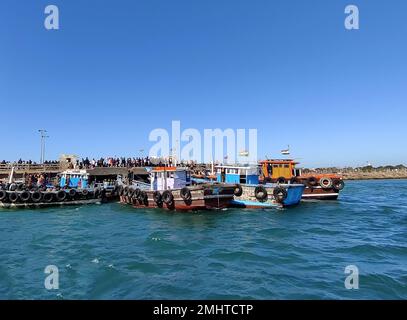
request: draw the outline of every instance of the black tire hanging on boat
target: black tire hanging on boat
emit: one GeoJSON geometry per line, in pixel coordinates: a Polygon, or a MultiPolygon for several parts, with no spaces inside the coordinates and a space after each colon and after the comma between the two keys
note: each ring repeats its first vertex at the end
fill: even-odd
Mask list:
{"type": "Polygon", "coordinates": [[[308,178],[307,181],[307,185],[311,187],[316,186],[318,184],[318,180],[314,177],[312,176],[308,178]]]}
{"type": "Polygon", "coordinates": [[[302,182],[296,177],[292,177],[290,180],[290,184],[299,184],[302,182]]]}
{"type": "MultiPolygon", "coordinates": [[[[66,192],[63,190],[59,190],[55,195],[56,200],[59,202],[61,202],[65,200],[67,196],[66,192]]],[[[71,189],[70,191],[73,190],[75,189],[71,189]]]]}
{"type": "Polygon", "coordinates": [[[47,203],[48,203],[52,202],[54,198],[54,194],[50,192],[44,192],[43,195],[43,201],[47,203]]]}
{"type": "Polygon", "coordinates": [[[266,188],[263,186],[257,186],[254,191],[256,199],[261,202],[267,201],[268,195],[266,188]]]}
{"type": "Polygon", "coordinates": [[[129,187],[128,190],[127,196],[130,198],[132,198],[135,191],[132,187],[129,187]]]}
{"type": "Polygon", "coordinates": [[[281,203],[286,199],[288,194],[286,189],[282,187],[275,187],[273,191],[273,195],[276,201],[280,203],[281,203]]]}
{"type": "Polygon", "coordinates": [[[34,191],[33,193],[32,191],[31,198],[34,203],[37,203],[41,201],[42,197],[42,196],[41,192],[37,191],[34,191]]]}
{"type": "Polygon", "coordinates": [[[76,196],[77,192],[75,189],[70,189],[68,193],[69,193],[69,195],[72,199],[76,196]]]}
{"type": "Polygon", "coordinates": [[[10,183],[9,190],[10,191],[16,191],[17,189],[17,184],[13,183],[11,185],[10,183]]]}
{"type": "Polygon", "coordinates": [[[7,192],[4,190],[0,190],[0,202],[3,202],[7,200],[7,192]]]}
{"type": "Polygon", "coordinates": [[[320,178],[319,182],[320,186],[324,189],[328,189],[332,187],[332,179],[328,177],[323,177],[321,178],[320,178]]]}
{"type": "Polygon", "coordinates": [[[340,191],[344,188],[345,184],[343,180],[339,179],[335,179],[332,181],[332,185],[335,190],[340,191]]]}
{"type": "Polygon", "coordinates": [[[9,198],[10,202],[14,203],[18,201],[19,200],[19,196],[17,192],[12,192],[10,193],[9,194],[9,198]]]}
{"type": "Polygon", "coordinates": [[[30,198],[31,198],[31,194],[27,191],[24,191],[20,193],[20,198],[22,202],[29,202],[30,198]]]}
{"type": "Polygon", "coordinates": [[[282,184],[283,184],[287,183],[287,179],[286,178],[281,176],[282,177],[277,178],[277,183],[282,184]]]}
{"type": "Polygon", "coordinates": [[[171,191],[169,190],[167,190],[163,192],[162,197],[164,203],[168,205],[171,205],[173,203],[174,199],[174,197],[171,191]]]}
{"type": "Polygon", "coordinates": [[[19,185],[18,183],[17,190],[20,191],[24,191],[25,189],[25,184],[21,183],[19,185]]]}
{"type": "Polygon", "coordinates": [[[143,191],[142,191],[139,189],[137,187],[136,191],[137,189],[139,190],[134,192],[134,194],[136,199],[140,201],[141,201],[145,200],[143,198],[144,194],[143,196],[143,191]]]}
{"type": "Polygon", "coordinates": [[[190,201],[192,199],[192,195],[191,192],[188,187],[183,187],[180,191],[180,195],[183,200],[186,201],[190,201]]]}
{"type": "Polygon", "coordinates": [[[243,193],[243,190],[241,185],[239,184],[237,184],[234,189],[234,194],[236,197],[240,197],[243,193]]]}
{"type": "Polygon", "coordinates": [[[162,196],[160,192],[158,191],[154,191],[153,196],[154,201],[158,204],[162,203],[162,196]]]}
{"type": "Polygon", "coordinates": [[[81,192],[83,197],[87,198],[89,194],[89,190],[87,189],[83,189],[81,192]]]}
{"type": "Polygon", "coordinates": [[[148,196],[146,192],[145,191],[141,191],[138,197],[138,199],[141,203],[146,204],[148,201],[148,196]]]}

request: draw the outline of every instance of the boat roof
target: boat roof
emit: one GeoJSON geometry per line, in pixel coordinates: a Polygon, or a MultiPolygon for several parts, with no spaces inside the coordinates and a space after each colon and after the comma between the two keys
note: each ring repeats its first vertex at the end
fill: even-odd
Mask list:
{"type": "Polygon", "coordinates": [[[299,164],[299,162],[297,162],[293,159],[269,159],[265,160],[262,160],[258,162],[261,164],[267,163],[274,164],[299,164]]]}
{"type": "Polygon", "coordinates": [[[184,171],[189,171],[189,169],[185,167],[153,167],[151,171],[152,172],[162,172],[166,171],[167,172],[184,171]]]}
{"type": "Polygon", "coordinates": [[[215,168],[220,168],[237,169],[255,169],[259,166],[255,165],[215,165],[215,168]]]}
{"type": "Polygon", "coordinates": [[[88,175],[88,174],[87,170],[79,169],[68,169],[64,171],[63,170],[62,174],[75,175],[88,175]]]}

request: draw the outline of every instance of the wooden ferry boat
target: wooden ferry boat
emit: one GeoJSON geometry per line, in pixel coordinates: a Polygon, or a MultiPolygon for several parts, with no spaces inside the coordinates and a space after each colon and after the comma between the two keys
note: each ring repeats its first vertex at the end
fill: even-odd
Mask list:
{"type": "Polygon", "coordinates": [[[38,208],[55,206],[78,205],[92,204],[106,202],[115,198],[116,190],[114,185],[109,185],[92,182],[89,186],[89,174],[84,170],[67,170],[62,172],[60,180],[57,186],[49,184],[39,186],[35,185],[29,185],[22,182],[14,182],[12,174],[8,183],[0,185],[0,208],[38,208]]]}
{"type": "Polygon", "coordinates": [[[283,184],[277,183],[259,184],[259,166],[230,166],[224,165],[222,166],[216,166],[216,178],[218,182],[226,183],[235,185],[235,197],[231,204],[232,207],[243,208],[267,209],[272,208],[293,206],[299,204],[305,187],[303,184],[283,184]]]}
{"type": "Polygon", "coordinates": [[[261,181],[264,183],[300,183],[306,185],[302,198],[303,199],[334,200],[338,198],[339,193],[345,186],[344,182],[341,176],[334,174],[302,174],[301,169],[295,167],[298,163],[291,159],[275,159],[271,160],[266,160],[260,161],[261,169],[261,181]]]}
{"type": "Polygon", "coordinates": [[[121,179],[120,175],[116,175],[110,172],[107,173],[103,172],[93,172],[96,170],[74,169],[68,169],[61,173],[61,175],[59,183],[59,187],[63,189],[94,190],[103,190],[104,196],[104,201],[109,201],[118,200],[117,185],[117,180],[121,179]]]}
{"type": "Polygon", "coordinates": [[[136,208],[160,208],[170,210],[178,210],[183,211],[190,210],[213,209],[220,209],[228,207],[233,199],[235,187],[234,185],[218,184],[212,184],[210,183],[192,186],[190,174],[189,170],[185,168],[173,167],[156,167],[150,171],[150,185],[136,181],[129,185],[123,185],[119,186],[120,201],[131,205],[136,208]]]}

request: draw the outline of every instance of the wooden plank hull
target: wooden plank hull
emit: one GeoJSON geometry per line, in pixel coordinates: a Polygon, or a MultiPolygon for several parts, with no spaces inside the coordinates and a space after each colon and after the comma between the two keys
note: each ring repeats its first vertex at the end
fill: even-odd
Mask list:
{"type": "Polygon", "coordinates": [[[140,200],[126,196],[120,196],[120,202],[132,205],[135,208],[149,208],[153,209],[156,208],[168,210],[186,211],[220,209],[229,207],[234,195],[233,196],[234,187],[230,186],[222,186],[217,189],[213,187],[209,188],[203,187],[190,187],[191,195],[191,200],[187,201],[182,198],[180,194],[180,189],[175,189],[171,190],[174,197],[173,203],[169,204],[161,202],[157,203],[154,199],[153,195],[154,191],[146,191],[147,197],[145,201],[140,200]]]}
{"type": "Polygon", "coordinates": [[[319,186],[313,187],[309,187],[307,186],[304,191],[303,195],[302,196],[302,200],[335,200],[337,199],[339,195],[339,191],[332,188],[323,189],[323,188],[319,186]]]}

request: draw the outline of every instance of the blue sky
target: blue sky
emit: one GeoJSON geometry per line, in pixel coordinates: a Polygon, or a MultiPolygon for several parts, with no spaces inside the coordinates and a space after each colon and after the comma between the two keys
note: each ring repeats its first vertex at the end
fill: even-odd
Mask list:
{"type": "Polygon", "coordinates": [[[103,1],[55,0],[43,1],[3,0],[0,5],[0,111],[2,134],[0,159],[39,158],[39,128],[47,128],[50,136],[47,142],[47,158],[57,159],[60,153],[75,153],[81,156],[138,155],[141,148],[148,149],[154,144],[148,141],[148,133],[155,128],[171,128],[171,120],[180,120],[182,128],[258,128],[258,157],[279,157],[279,151],[290,144],[293,157],[298,158],[304,166],[362,165],[369,161],[374,165],[406,163],[407,51],[407,1],[399,1],[253,0],[167,0],[103,1]],[[360,11],[360,30],[350,32],[344,28],[344,7],[350,3],[358,6],[360,11]],[[44,7],[49,4],[58,5],[60,12],[60,30],[50,32],[44,28],[44,7]]]}

